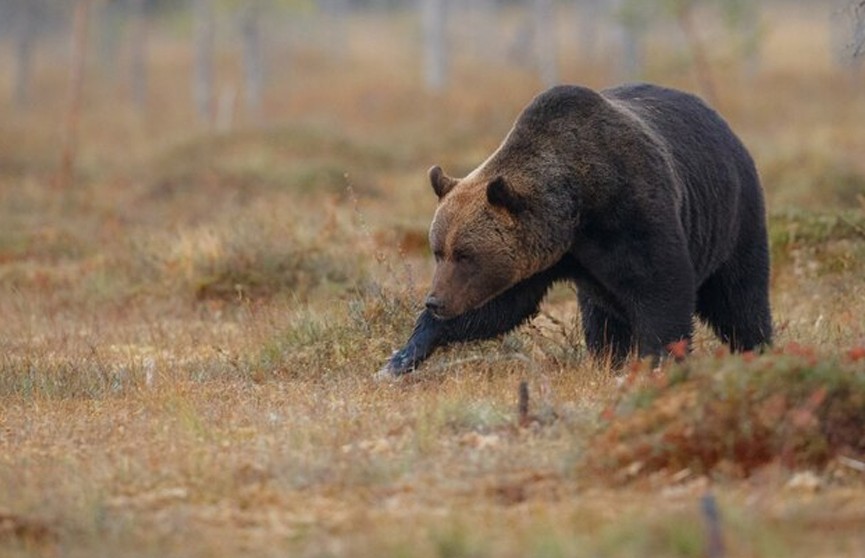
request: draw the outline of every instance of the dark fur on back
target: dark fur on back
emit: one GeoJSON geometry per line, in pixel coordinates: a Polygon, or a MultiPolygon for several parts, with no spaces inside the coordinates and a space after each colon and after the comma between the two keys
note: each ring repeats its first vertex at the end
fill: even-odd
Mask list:
{"type": "Polygon", "coordinates": [[[634,348],[641,354],[662,355],[670,343],[691,339],[693,314],[707,322],[732,350],[750,350],[771,342],[771,315],[768,302],[769,258],[762,191],[753,161],[744,146],[718,114],[694,95],[643,83],[596,92],[583,87],[559,86],[540,94],[524,110],[498,150],[472,174],[458,182],[437,170],[432,186],[442,194],[433,229],[437,236],[451,233],[461,226],[458,237],[489,248],[489,263],[483,255],[469,263],[453,263],[445,252],[439,265],[457,271],[447,276],[437,273],[430,299],[406,345],[391,358],[385,370],[395,375],[411,370],[441,344],[494,337],[532,318],[552,282],[566,280],[576,283],[587,347],[597,357],[609,357],[619,365],[634,348]],[[478,271],[494,269],[498,279],[510,260],[522,266],[507,289],[498,284],[486,299],[483,280],[467,291],[448,278],[459,277],[460,266],[472,265],[478,271]],[[449,319],[437,319],[435,311],[464,298],[465,311],[449,319]],[[483,204],[509,212],[511,225],[504,226],[500,214],[483,208],[483,204]],[[466,211],[467,200],[478,204],[479,211],[466,211]]]}

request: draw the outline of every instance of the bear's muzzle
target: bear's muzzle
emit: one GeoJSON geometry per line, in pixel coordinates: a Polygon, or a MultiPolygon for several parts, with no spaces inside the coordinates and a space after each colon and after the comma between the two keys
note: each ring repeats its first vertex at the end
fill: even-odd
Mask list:
{"type": "Polygon", "coordinates": [[[434,295],[431,294],[426,297],[425,304],[426,308],[437,318],[442,319],[444,318],[443,314],[445,310],[444,302],[434,295]]]}

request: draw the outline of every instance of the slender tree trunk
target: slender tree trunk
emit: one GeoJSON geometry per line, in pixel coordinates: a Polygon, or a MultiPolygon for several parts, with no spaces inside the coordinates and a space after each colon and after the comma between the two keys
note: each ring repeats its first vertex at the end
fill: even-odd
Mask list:
{"type": "Polygon", "coordinates": [[[428,90],[435,92],[440,92],[446,87],[447,77],[446,24],[447,14],[446,0],[422,0],[421,7],[421,12],[423,35],[424,73],[425,84],[428,90]]]}
{"type": "Polygon", "coordinates": [[[137,109],[142,112],[146,109],[148,94],[147,40],[148,36],[148,23],[145,10],[146,0],[132,0],[131,4],[133,24],[131,32],[131,53],[130,74],[133,101],[137,109]]]}
{"type": "Polygon", "coordinates": [[[580,56],[585,63],[593,66],[596,62],[596,53],[599,37],[599,28],[601,24],[601,16],[603,5],[602,0],[580,0],[575,3],[578,21],[578,40],[580,47],[580,56]]]}
{"type": "Polygon", "coordinates": [[[711,104],[717,104],[718,100],[716,87],[708,57],[703,43],[699,36],[694,18],[694,10],[692,2],[684,2],[677,11],[677,18],[691,50],[696,77],[701,90],[711,104]]]}
{"type": "Polygon", "coordinates": [[[230,132],[233,128],[236,110],[237,88],[230,84],[222,87],[216,105],[215,126],[217,133],[224,134],[230,132]]]}
{"type": "Polygon", "coordinates": [[[740,25],[743,37],[742,38],[744,61],[743,67],[745,76],[748,81],[753,81],[760,71],[762,60],[762,30],[761,3],[754,1],[747,5],[746,11],[741,18],[740,25]]]}
{"type": "Polygon", "coordinates": [[[451,20],[459,25],[460,35],[470,53],[476,58],[482,61],[494,60],[501,55],[498,49],[496,31],[498,27],[498,19],[497,8],[495,0],[472,0],[456,4],[460,13],[451,12],[451,20]]]}
{"type": "Polygon", "coordinates": [[[78,139],[78,135],[85,70],[86,54],[90,0],[77,0],[74,10],[73,32],[67,110],[65,118],[65,126],[60,169],[57,181],[58,186],[63,189],[67,189],[73,184],[78,139]]]}
{"type": "Polygon", "coordinates": [[[256,124],[261,121],[261,111],[264,82],[264,69],[263,65],[260,8],[258,2],[253,2],[244,7],[241,17],[242,53],[245,85],[244,92],[245,107],[249,115],[256,124]]]}
{"type": "Polygon", "coordinates": [[[213,0],[195,0],[194,6],[195,28],[195,50],[193,76],[193,92],[196,109],[201,120],[211,125],[214,117],[214,24],[213,0]]]}
{"type": "Polygon", "coordinates": [[[117,74],[118,62],[121,46],[122,31],[129,7],[125,2],[121,2],[116,1],[103,1],[97,4],[95,10],[98,17],[97,22],[98,27],[92,34],[92,39],[97,43],[96,56],[96,62],[101,72],[113,80],[117,74]]]}
{"type": "Polygon", "coordinates": [[[641,30],[632,27],[624,26],[622,30],[623,54],[620,79],[623,81],[633,80],[643,75],[644,58],[643,53],[643,39],[641,30]]]}
{"type": "Polygon", "coordinates": [[[638,79],[643,75],[644,65],[644,52],[645,18],[645,5],[633,3],[629,4],[624,0],[613,0],[611,7],[611,12],[616,15],[622,51],[617,69],[619,81],[629,81],[638,79]]]}
{"type": "Polygon", "coordinates": [[[34,17],[33,8],[29,0],[24,0],[16,4],[18,18],[15,37],[14,101],[17,107],[21,108],[27,105],[29,101],[30,86],[32,71],[33,45],[34,17]]]}
{"type": "Polygon", "coordinates": [[[865,55],[865,0],[854,0],[853,5],[853,28],[852,57],[857,58],[865,55]]]}
{"type": "Polygon", "coordinates": [[[555,5],[553,0],[534,0],[534,14],[536,57],[539,74],[542,83],[548,88],[559,81],[557,62],[557,57],[555,19],[555,5]]]}
{"type": "Polygon", "coordinates": [[[324,24],[326,27],[326,38],[327,46],[331,55],[336,59],[342,61],[345,59],[348,51],[347,30],[347,25],[346,21],[348,16],[349,6],[348,0],[318,0],[318,7],[324,17],[324,24]]]}

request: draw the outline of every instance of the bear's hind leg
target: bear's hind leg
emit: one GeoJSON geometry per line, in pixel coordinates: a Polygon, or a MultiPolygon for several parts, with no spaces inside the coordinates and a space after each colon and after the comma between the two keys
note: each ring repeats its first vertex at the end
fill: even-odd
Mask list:
{"type": "Polygon", "coordinates": [[[728,262],[705,282],[698,290],[697,299],[697,315],[709,325],[720,339],[734,352],[742,352],[758,349],[772,343],[772,327],[768,291],[768,270],[756,270],[740,265],[735,262],[728,262]]]}
{"type": "Polygon", "coordinates": [[[609,362],[613,369],[621,368],[629,354],[633,349],[634,341],[632,329],[627,323],[594,302],[587,295],[579,294],[579,302],[582,322],[587,349],[593,358],[600,362],[609,362]]]}

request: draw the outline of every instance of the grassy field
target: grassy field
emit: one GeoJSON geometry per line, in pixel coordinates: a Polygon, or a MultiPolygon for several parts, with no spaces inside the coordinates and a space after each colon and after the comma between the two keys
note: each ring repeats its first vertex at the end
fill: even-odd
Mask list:
{"type": "MultiPolygon", "coordinates": [[[[456,86],[442,95],[426,95],[411,68],[417,53],[386,42],[412,33],[405,19],[353,22],[346,59],[333,61],[313,49],[294,51],[289,72],[271,84],[265,104],[269,124],[216,134],[196,122],[187,98],[189,52],[170,38],[154,46],[149,113],[140,115],[97,71],[87,81],[76,181],[67,191],[55,187],[65,86],[62,68],[40,70],[33,106],[24,111],[0,102],[0,556],[514,556],[706,556],[717,532],[729,556],[862,556],[865,552],[865,120],[865,88],[831,66],[823,15],[790,9],[771,19],[761,71],[747,80],[729,55],[716,54],[719,106],[754,154],[767,190],[773,259],[772,298],[777,334],[776,350],[761,356],[728,356],[705,330],[699,328],[692,358],[653,374],[640,362],[616,376],[585,357],[573,290],[555,289],[538,320],[503,339],[436,352],[423,370],[398,382],[376,382],[372,376],[409,333],[432,272],[425,232],[436,203],[424,171],[435,163],[457,176],[484,160],[540,85],[526,70],[455,61],[456,86]],[[520,382],[528,386],[529,412],[518,412],[520,382]],[[705,509],[713,503],[721,514],[716,522],[705,509]]],[[[650,65],[648,79],[695,90],[687,60],[667,56],[650,65]]],[[[567,63],[562,79],[602,87],[613,79],[609,71],[567,63]]],[[[231,81],[236,63],[226,54],[220,68],[231,81]]]]}

